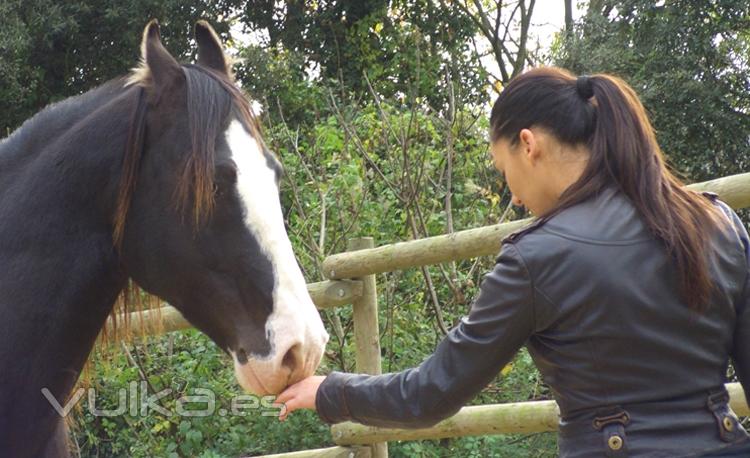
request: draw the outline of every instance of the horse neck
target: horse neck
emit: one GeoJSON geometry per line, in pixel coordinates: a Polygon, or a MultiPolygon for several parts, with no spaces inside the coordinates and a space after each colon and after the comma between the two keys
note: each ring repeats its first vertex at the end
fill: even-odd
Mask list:
{"type": "Polygon", "coordinates": [[[19,139],[36,138],[35,142],[20,142],[44,146],[22,152],[29,156],[12,168],[0,169],[0,288],[0,413],[0,450],[16,450],[44,442],[59,424],[60,418],[42,393],[44,387],[63,405],[75,383],[98,334],[126,280],[119,267],[119,259],[113,246],[109,216],[113,207],[134,96],[128,90],[107,103],[92,105],[88,113],[52,139],[43,129],[43,123],[31,124],[38,132],[20,132],[19,139]]]}
{"type": "MultiPolygon", "coordinates": [[[[65,99],[49,105],[32,117],[27,120],[6,138],[0,140],[0,164],[8,165],[14,161],[19,161],[33,157],[34,152],[42,151],[51,138],[56,138],[62,135],[91,114],[92,107],[102,106],[123,92],[124,78],[116,78],[83,94],[65,99]]],[[[0,167],[0,170],[6,170],[6,167],[0,167]]]]}

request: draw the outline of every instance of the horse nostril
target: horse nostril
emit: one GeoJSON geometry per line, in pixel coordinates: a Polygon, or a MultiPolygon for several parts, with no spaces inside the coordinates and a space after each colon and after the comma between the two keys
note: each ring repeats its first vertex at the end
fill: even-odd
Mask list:
{"type": "Polygon", "coordinates": [[[301,344],[295,344],[287,351],[282,360],[282,367],[289,368],[290,372],[294,373],[296,369],[302,365],[303,361],[301,348],[301,344]]]}
{"type": "Polygon", "coordinates": [[[238,362],[243,365],[247,363],[247,354],[245,350],[241,348],[236,352],[236,357],[238,362]]]}

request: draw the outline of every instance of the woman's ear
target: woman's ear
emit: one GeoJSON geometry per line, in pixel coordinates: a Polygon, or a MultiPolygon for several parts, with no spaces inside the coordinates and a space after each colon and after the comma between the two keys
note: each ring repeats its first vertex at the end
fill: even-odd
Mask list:
{"type": "Polygon", "coordinates": [[[540,145],[538,136],[530,129],[522,129],[519,133],[519,144],[525,158],[533,165],[540,159],[540,145]]]}

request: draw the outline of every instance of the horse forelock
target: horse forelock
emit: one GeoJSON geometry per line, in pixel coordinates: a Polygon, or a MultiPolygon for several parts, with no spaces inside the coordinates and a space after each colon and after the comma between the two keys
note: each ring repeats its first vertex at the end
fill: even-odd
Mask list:
{"type": "MultiPolygon", "coordinates": [[[[235,85],[230,76],[200,66],[187,64],[183,66],[187,91],[187,112],[191,151],[186,157],[174,194],[175,206],[185,216],[189,216],[196,230],[209,218],[214,206],[214,177],[215,141],[229,116],[239,120],[258,143],[262,151],[266,151],[260,125],[248,100],[240,89],[235,85]]],[[[121,246],[124,229],[136,183],[140,159],[143,153],[147,107],[145,94],[149,87],[148,69],[142,64],[125,82],[126,87],[134,84],[139,87],[139,100],[131,118],[128,139],[126,146],[115,217],[113,238],[116,246],[121,246]]]]}
{"type": "Polygon", "coordinates": [[[208,219],[214,207],[214,175],[215,145],[216,138],[226,126],[225,121],[231,117],[239,120],[261,146],[263,145],[260,126],[252,112],[250,104],[239,88],[233,83],[229,76],[197,65],[185,65],[183,69],[187,82],[189,127],[192,147],[191,153],[185,164],[177,190],[176,199],[178,207],[184,214],[189,213],[191,197],[193,202],[192,213],[193,224],[197,228],[208,219]]]}

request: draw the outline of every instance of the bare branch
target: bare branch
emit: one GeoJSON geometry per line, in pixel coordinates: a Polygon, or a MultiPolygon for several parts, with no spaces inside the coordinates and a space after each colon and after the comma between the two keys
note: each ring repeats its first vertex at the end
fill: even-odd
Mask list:
{"type": "MultiPolygon", "coordinates": [[[[518,0],[510,10],[510,14],[504,17],[502,8],[510,8],[510,4],[506,4],[501,0],[497,0],[493,8],[487,10],[481,0],[472,0],[470,8],[468,0],[456,2],[460,9],[471,18],[476,25],[480,33],[488,42],[500,73],[500,78],[494,78],[504,84],[522,71],[526,64],[530,62],[529,55],[527,50],[528,34],[535,4],[535,0],[518,0]],[[518,22],[520,26],[518,40],[513,40],[514,24],[518,22]],[[509,42],[515,44],[515,50],[508,46],[509,42]]],[[[475,44],[475,53],[481,57],[475,44]]]]}
{"type": "Polygon", "coordinates": [[[386,186],[394,192],[394,195],[401,200],[403,199],[394,186],[368,154],[357,134],[351,127],[344,117],[339,108],[332,93],[329,88],[329,99],[331,103],[331,107],[334,108],[337,118],[354,142],[355,148],[365,160],[370,167],[380,176],[386,186]]]}

